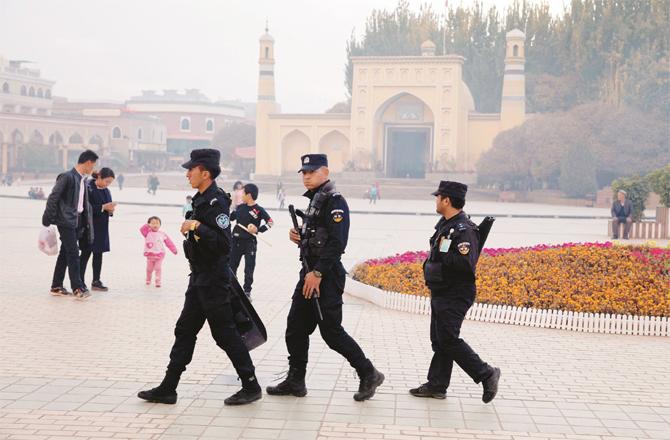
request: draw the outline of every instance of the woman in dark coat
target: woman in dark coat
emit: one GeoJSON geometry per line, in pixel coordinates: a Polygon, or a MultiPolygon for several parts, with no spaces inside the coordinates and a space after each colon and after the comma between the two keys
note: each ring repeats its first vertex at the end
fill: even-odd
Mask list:
{"type": "Polygon", "coordinates": [[[100,276],[102,264],[102,253],[110,251],[109,234],[109,219],[113,214],[116,203],[112,201],[111,193],[107,186],[111,185],[115,178],[114,172],[109,168],[102,168],[99,172],[93,173],[92,178],[87,183],[87,189],[93,213],[93,225],[94,239],[92,245],[86,248],[81,249],[80,264],[81,278],[85,285],[85,273],[89,258],[93,254],[93,280],[91,285],[92,290],[103,291],[109,290],[100,280],[100,276]]]}

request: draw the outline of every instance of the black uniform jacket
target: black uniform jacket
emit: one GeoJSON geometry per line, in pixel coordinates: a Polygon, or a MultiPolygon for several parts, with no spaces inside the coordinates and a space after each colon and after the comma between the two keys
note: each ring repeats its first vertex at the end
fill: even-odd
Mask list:
{"type": "MultiPolygon", "coordinates": [[[[346,201],[339,192],[333,192],[321,208],[318,217],[315,219],[317,228],[325,228],[327,236],[322,246],[319,246],[318,257],[308,256],[307,261],[310,268],[321,273],[324,278],[334,275],[340,275],[346,273],[341,263],[341,256],[345,251],[348,241],[350,222],[350,217],[348,205],[346,201]]],[[[322,189],[325,185],[331,185],[329,181],[314,191],[307,191],[303,195],[309,198],[311,202],[318,191],[322,189]]]]}
{"type": "Polygon", "coordinates": [[[430,253],[424,264],[424,273],[425,281],[433,296],[439,296],[439,294],[461,285],[474,285],[476,274],[476,265],[479,255],[479,234],[477,226],[471,221],[465,213],[461,212],[449,219],[441,218],[435,227],[436,231],[430,239],[430,253]]]}
{"type": "Polygon", "coordinates": [[[200,224],[196,230],[188,233],[184,245],[186,255],[191,265],[191,272],[190,284],[197,286],[205,286],[218,285],[227,286],[230,280],[229,257],[232,242],[229,213],[231,202],[230,196],[221,189],[214,182],[202,193],[197,193],[192,200],[193,210],[189,219],[200,221],[200,224]]]}

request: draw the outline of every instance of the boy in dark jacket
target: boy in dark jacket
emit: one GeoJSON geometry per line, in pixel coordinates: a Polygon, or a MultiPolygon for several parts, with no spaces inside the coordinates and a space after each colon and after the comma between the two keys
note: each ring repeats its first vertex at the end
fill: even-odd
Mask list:
{"type": "Polygon", "coordinates": [[[231,215],[231,220],[238,222],[233,230],[233,243],[230,264],[233,273],[236,273],[242,257],[244,255],[245,263],[245,275],[243,288],[248,298],[250,297],[256,260],[257,243],[256,234],[265,232],[273,226],[273,221],[265,209],[255,203],[258,196],[258,187],[253,184],[246,184],[243,188],[244,194],[242,199],[243,203],[237,206],[231,215]],[[265,225],[260,225],[263,220],[265,225]]]}
{"type": "Polygon", "coordinates": [[[55,296],[65,296],[70,294],[63,286],[64,276],[67,268],[73,295],[80,300],[86,300],[91,296],[80,277],[79,244],[81,240],[93,241],[92,213],[85,185],[84,177],[92,172],[98,157],[96,153],[90,150],[86,150],[80,154],[77,164],[70,170],[59,175],[48,199],[42,219],[43,226],[56,225],[58,229],[61,241],[61,245],[54,272],[50,293],[55,296]]]}

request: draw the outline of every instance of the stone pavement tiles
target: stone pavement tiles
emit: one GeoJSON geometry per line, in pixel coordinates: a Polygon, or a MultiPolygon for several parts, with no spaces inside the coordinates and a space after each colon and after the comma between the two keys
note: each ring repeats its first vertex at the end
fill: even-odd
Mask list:
{"type": "MultiPolygon", "coordinates": [[[[112,252],[104,256],[103,279],[113,290],[97,294],[87,303],[47,295],[54,259],[37,253],[36,241],[42,204],[32,201],[4,201],[0,221],[1,262],[0,323],[0,438],[19,439],[112,438],[185,439],[431,439],[438,438],[487,439],[539,439],[670,438],[670,344],[667,338],[588,334],[466,321],[462,335],[486,360],[503,368],[500,396],[489,406],[481,403],[481,389],[457,368],[446,401],[415,399],[406,390],[424,381],[431,353],[427,317],[386,310],[346,297],[344,325],[388,379],[371,401],[358,403],[351,398],[359,383],[355,373],[341,357],[328,349],[317,334],[312,339],[307,398],[265,396],[261,401],[246,407],[224,407],[223,400],[240,386],[230,364],[203,328],[193,361],[184,375],[177,406],[151,404],[135,398],[137,392],[161,380],[172,340],[172,329],[182,303],[187,271],[183,256],[166,256],[162,289],[143,286],[142,242],[137,229],[152,213],[162,217],[165,231],[177,240],[178,211],[167,208],[128,207],[112,220],[112,252]]],[[[283,334],[290,295],[298,266],[294,249],[285,240],[289,219],[278,218],[278,225],[268,236],[274,247],[260,246],[253,303],[265,321],[271,339],[252,353],[263,386],[278,379],[287,366],[283,334]]],[[[356,218],[348,259],[383,255],[390,240],[409,249],[421,248],[426,231],[412,231],[414,219],[378,228],[373,216],[356,218]],[[408,233],[380,242],[392,228],[404,228],[408,233]]]]}

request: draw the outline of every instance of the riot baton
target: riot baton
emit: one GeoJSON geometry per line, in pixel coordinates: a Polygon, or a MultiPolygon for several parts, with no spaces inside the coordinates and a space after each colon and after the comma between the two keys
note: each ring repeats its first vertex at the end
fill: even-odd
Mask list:
{"type": "MultiPolygon", "coordinates": [[[[294,229],[296,230],[300,238],[301,243],[298,245],[300,250],[300,260],[304,269],[306,274],[312,271],[309,268],[303,248],[302,243],[302,233],[298,223],[296,212],[294,207],[291,203],[288,208],[292,221],[294,229]]],[[[323,317],[318,297],[316,293],[312,292],[311,298],[314,302],[317,312],[319,321],[323,321],[323,317]]]]}

